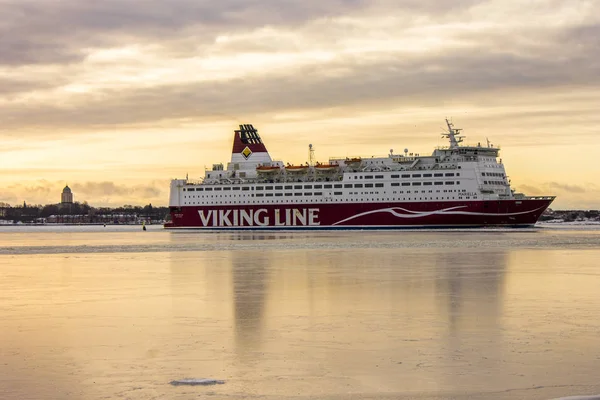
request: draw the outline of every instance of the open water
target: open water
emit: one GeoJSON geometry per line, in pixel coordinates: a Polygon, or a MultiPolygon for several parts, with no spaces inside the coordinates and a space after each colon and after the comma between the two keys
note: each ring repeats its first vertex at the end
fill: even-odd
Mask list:
{"type": "Polygon", "coordinates": [[[144,233],[139,226],[0,227],[0,399],[335,399],[543,399],[600,393],[600,226],[551,226],[522,230],[359,232],[238,232],[232,233],[170,232],[152,226],[144,233]],[[213,385],[174,385],[169,382],[187,378],[216,379],[225,383],[213,385]]]}

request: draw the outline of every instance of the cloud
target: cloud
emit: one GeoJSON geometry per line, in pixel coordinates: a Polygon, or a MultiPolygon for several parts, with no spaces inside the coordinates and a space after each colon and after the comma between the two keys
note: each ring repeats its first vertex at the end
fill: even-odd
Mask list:
{"type": "Polygon", "coordinates": [[[353,14],[360,15],[373,9],[380,12],[395,11],[442,15],[447,12],[465,9],[480,2],[476,0],[459,0],[440,2],[436,0],[332,0],[308,3],[303,0],[224,0],[217,2],[209,0],[172,0],[167,3],[161,0],[145,0],[143,4],[122,0],[105,0],[98,2],[82,2],[78,0],[65,0],[58,2],[50,0],[4,0],[0,5],[3,18],[0,28],[4,63],[13,63],[71,61],[82,57],[81,48],[112,44],[129,39],[136,40],[168,41],[175,37],[195,36],[201,41],[211,41],[222,32],[237,32],[265,26],[288,26],[300,25],[312,20],[353,14]]]}
{"type": "Polygon", "coordinates": [[[9,189],[22,189],[27,192],[32,194],[35,196],[43,195],[44,196],[48,195],[57,187],[57,183],[51,183],[45,180],[41,180],[31,184],[21,184],[13,185],[9,186],[9,189]]]}
{"type": "Polygon", "coordinates": [[[552,193],[574,193],[578,194],[594,192],[598,192],[600,189],[594,184],[579,185],[573,184],[567,184],[556,182],[547,182],[537,185],[519,185],[519,189],[530,195],[548,195],[552,193]]]}
{"type": "Polygon", "coordinates": [[[5,202],[14,205],[22,204],[24,200],[29,204],[44,204],[48,202],[48,200],[54,198],[57,203],[60,198],[59,183],[55,182],[51,182],[44,180],[37,180],[39,181],[24,183],[19,183],[8,185],[5,192],[0,192],[0,202],[5,202]]]}
{"type": "Polygon", "coordinates": [[[13,94],[28,92],[34,90],[44,90],[56,87],[66,82],[66,80],[49,82],[41,79],[11,79],[0,77],[0,95],[5,96],[9,96],[13,94]]]}
{"type": "Polygon", "coordinates": [[[294,74],[279,73],[224,81],[208,81],[121,89],[100,89],[95,96],[80,96],[80,100],[72,106],[54,104],[6,105],[0,109],[0,119],[6,121],[3,128],[30,127],[40,126],[77,129],[111,127],[156,122],[163,120],[186,118],[200,120],[224,114],[244,117],[263,113],[271,114],[298,109],[318,109],[332,107],[364,106],[389,103],[402,104],[440,105],[470,95],[500,90],[514,90],[525,91],[529,88],[554,86],[559,81],[561,86],[596,85],[600,84],[600,71],[594,67],[571,68],[565,63],[526,59],[504,54],[463,57],[466,53],[400,61],[392,58],[364,61],[358,57],[350,56],[318,66],[310,65],[296,69],[294,74]],[[441,96],[441,92],[452,93],[451,97],[441,96]]]}
{"type": "Polygon", "coordinates": [[[6,203],[12,205],[16,204],[18,200],[14,193],[0,191],[0,203],[6,203]]]}
{"type": "MultiPolygon", "coordinates": [[[[93,135],[104,141],[106,132],[123,135],[123,142],[110,142],[116,146],[135,142],[153,128],[153,144],[176,138],[185,146],[208,132],[210,124],[237,121],[266,125],[271,131],[292,132],[295,140],[324,126],[332,131],[326,137],[349,144],[365,144],[364,136],[355,135],[358,130],[379,132],[371,142],[397,140],[399,126],[403,133],[431,131],[431,117],[469,113],[466,134],[475,137],[502,135],[503,144],[537,146],[543,134],[545,146],[595,137],[599,120],[593,105],[599,101],[600,71],[600,10],[596,0],[538,0],[530,3],[517,0],[335,0],[315,2],[300,0],[173,0],[148,0],[141,3],[119,0],[89,1],[71,0],[0,0],[0,140],[7,144],[0,152],[0,178],[7,182],[13,168],[29,169],[32,175],[60,179],[40,172],[50,159],[62,160],[54,168],[67,168],[73,154],[98,175],[69,175],[79,183],[82,195],[118,201],[156,195],[152,188],[137,188],[115,176],[104,177],[111,171],[136,168],[135,161],[121,159],[122,154],[84,144],[93,135]],[[200,135],[180,139],[197,128],[200,135]]],[[[567,190],[547,185],[539,192],[567,190]]],[[[166,171],[156,168],[156,176],[162,178],[166,171]]],[[[49,199],[57,197],[53,188],[49,199]]]]}
{"type": "Polygon", "coordinates": [[[546,185],[550,188],[563,192],[580,193],[585,193],[589,191],[590,189],[595,190],[595,186],[587,186],[587,187],[579,185],[565,184],[560,183],[556,182],[551,182],[546,185]]]}
{"type": "MultiPolygon", "coordinates": [[[[77,64],[98,69],[94,81],[103,80],[109,65],[87,65],[99,53],[136,46],[143,53],[132,58],[118,52],[113,54],[121,68],[113,72],[128,74],[125,66],[148,54],[169,60],[171,65],[183,60],[198,58],[206,60],[239,54],[257,54],[256,59],[249,59],[227,67],[230,72],[242,70],[262,59],[271,60],[274,53],[280,53],[287,58],[296,58],[320,52],[335,59],[331,67],[317,60],[309,64],[315,69],[339,70],[349,63],[355,71],[358,60],[369,66],[380,60],[384,66],[395,60],[399,67],[419,68],[414,72],[426,73],[430,70],[462,69],[484,80],[493,74],[519,76],[523,79],[530,79],[537,74],[519,74],[519,66],[508,60],[508,55],[539,59],[535,72],[544,75],[545,68],[540,68],[540,62],[552,64],[563,59],[572,59],[575,52],[585,57],[588,49],[597,45],[593,39],[596,27],[581,9],[585,17],[565,15],[564,27],[552,25],[551,13],[540,14],[540,21],[548,20],[548,26],[540,26],[516,14],[501,24],[485,9],[496,5],[493,11],[499,12],[498,1],[449,1],[440,6],[437,1],[376,2],[341,0],[313,3],[308,7],[304,1],[251,1],[245,0],[214,2],[182,0],[167,3],[157,0],[146,1],[141,8],[138,4],[123,1],[83,2],[72,0],[58,2],[20,1],[2,2],[0,10],[5,17],[0,27],[2,60],[14,66],[40,63],[45,64],[64,64],[73,80],[94,78],[74,68],[77,64]],[[430,51],[428,62],[412,62],[414,53],[430,51]],[[578,44],[565,49],[562,45],[570,40],[578,44]],[[489,62],[481,62],[490,55],[489,62]]],[[[298,82],[310,77],[291,69],[288,76],[298,82]]],[[[556,12],[563,11],[566,2],[553,1],[556,12]]],[[[197,64],[197,74],[207,73],[197,64]]],[[[198,76],[187,75],[192,84],[198,76]]],[[[358,74],[348,74],[348,83],[358,74]]],[[[285,64],[280,72],[290,69],[285,64]]]]}
{"type": "Polygon", "coordinates": [[[516,185],[516,190],[530,196],[557,196],[551,207],[555,209],[599,209],[600,206],[597,200],[600,196],[600,187],[593,183],[569,184],[552,181],[535,184],[522,184],[516,185]]]}
{"type": "MultiPolygon", "coordinates": [[[[166,205],[168,201],[168,180],[163,181],[155,180],[147,183],[117,183],[110,181],[95,181],[69,182],[69,186],[72,190],[76,202],[87,202],[92,205],[113,206],[119,206],[125,204],[131,204],[142,205],[150,203],[158,205],[166,205]]],[[[64,182],[41,180],[10,185],[7,192],[0,192],[0,201],[15,205],[25,201],[29,204],[54,204],[60,202],[60,195],[65,185],[64,182]]]]}
{"type": "Polygon", "coordinates": [[[547,193],[544,189],[537,186],[536,186],[524,184],[518,186],[519,191],[521,191],[527,194],[528,195],[535,196],[546,195],[547,193]]]}
{"type": "Polygon", "coordinates": [[[78,193],[79,196],[84,197],[94,197],[98,198],[109,197],[136,197],[143,198],[147,197],[152,198],[158,197],[164,189],[153,185],[134,185],[130,186],[121,184],[121,185],[108,181],[102,182],[92,182],[74,183],[72,186],[73,191],[78,193]]]}
{"type": "Polygon", "coordinates": [[[201,121],[224,115],[244,116],[337,107],[416,104],[438,106],[484,93],[516,91],[527,94],[547,87],[559,90],[600,84],[600,65],[595,38],[600,26],[587,7],[568,7],[567,1],[546,1],[556,9],[540,13],[536,25],[519,13],[509,20],[498,20],[506,10],[516,12],[515,4],[495,1],[446,1],[437,14],[438,2],[405,1],[399,5],[389,1],[338,1],[315,3],[309,6],[299,1],[228,1],[213,3],[180,0],[169,4],[156,0],[146,2],[144,7],[121,1],[83,2],[73,0],[61,2],[7,2],[1,6],[10,16],[2,25],[8,34],[2,36],[2,59],[17,65],[30,56],[10,52],[35,52],[41,63],[62,63],[52,58],[66,55],[62,68],[27,66],[6,69],[8,78],[0,79],[0,90],[13,96],[1,102],[0,115],[4,130],[59,128],[64,132],[155,123],[182,118],[201,121]],[[44,62],[45,42],[60,43],[65,49],[49,48],[50,57],[44,62]],[[555,21],[556,12],[565,12],[562,22],[555,21]],[[457,16],[469,17],[457,23],[457,16]],[[491,9],[501,16],[488,15],[491,9]],[[389,12],[399,9],[397,17],[389,12]]]}
{"type": "Polygon", "coordinates": [[[233,32],[267,25],[298,24],[314,18],[336,15],[365,6],[368,2],[360,0],[334,0],[312,3],[309,7],[304,1],[292,0],[228,0],[216,2],[204,0],[175,0],[167,2],[160,0],[146,0],[143,4],[121,0],[107,0],[96,2],[84,2],[77,0],[68,0],[57,2],[49,0],[8,0],[0,3],[0,13],[4,16],[0,28],[0,52],[3,56],[0,63],[10,65],[47,64],[80,62],[86,58],[86,49],[97,47],[108,47],[126,42],[135,43],[153,41],[168,43],[176,39],[192,39],[199,45],[212,42],[218,34],[224,31],[233,32]]]}

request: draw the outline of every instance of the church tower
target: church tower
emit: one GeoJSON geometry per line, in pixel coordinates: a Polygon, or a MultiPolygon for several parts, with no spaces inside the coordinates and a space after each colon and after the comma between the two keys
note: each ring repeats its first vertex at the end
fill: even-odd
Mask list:
{"type": "Polygon", "coordinates": [[[71,189],[70,189],[67,184],[63,190],[61,196],[61,204],[65,205],[68,204],[72,204],[73,202],[73,195],[71,189]]]}

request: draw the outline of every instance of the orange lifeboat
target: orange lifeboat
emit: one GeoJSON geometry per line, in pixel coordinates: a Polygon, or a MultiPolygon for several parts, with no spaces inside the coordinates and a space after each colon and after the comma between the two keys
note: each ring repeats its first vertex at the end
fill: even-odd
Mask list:
{"type": "Polygon", "coordinates": [[[280,171],[280,167],[278,166],[258,166],[255,170],[259,173],[266,174],[270,174],[275,173],[280,171]]]}
{"type": "Polygon", "coordinates": [[[317,163],[314,168],[318,171],[325,172],[332,171],[336,170],[339,166],[336,164],[323,164],[317,163]]]}
{"type": "Polygon", "coordinates": [[[359,157],[357,158],[346,158],[345,163],[345,165],[353,167],[356,167],[360,165],[362,161],[363,160],[359,157]]]}
{"type": "Polygon", "coordinates": [[[308,166],[304,165],[296,165],[298,166],[288,164],[285,168],[287,172],[305,172],[308,170],[308,166]]]}

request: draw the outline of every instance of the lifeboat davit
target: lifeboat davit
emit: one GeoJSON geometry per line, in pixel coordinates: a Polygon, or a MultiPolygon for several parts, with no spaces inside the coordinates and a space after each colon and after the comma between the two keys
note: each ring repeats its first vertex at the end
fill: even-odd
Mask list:
{"type": "Polygon", "coordinates": [[[278,166],[258,166],[256,169],[257,172],[263,174],[269,174],[276,173],[280,171],[280,167],[278,166]]]}
{"type": "Polygon", "coordinates": [[[315,168],[315,170],[323,172],[332,171],[336,170],[339,166],[336,164],[321,164],[317,163],[314,168],[315,168]]]}

